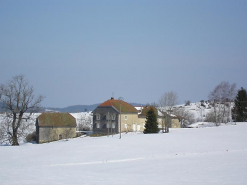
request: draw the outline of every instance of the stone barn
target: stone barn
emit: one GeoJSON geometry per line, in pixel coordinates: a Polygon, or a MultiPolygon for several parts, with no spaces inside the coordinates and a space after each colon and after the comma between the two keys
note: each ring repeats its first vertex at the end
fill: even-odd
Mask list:
{"type": "Polygon", "coordinates": [[[76,135],[76,120],[71,114],[67,113],[42,113],[41,115],[37,117],[36,122],[36,133],[37,143],[42,143],[54,141],[62,139],[66,139],[75,137],[76,135]]]}

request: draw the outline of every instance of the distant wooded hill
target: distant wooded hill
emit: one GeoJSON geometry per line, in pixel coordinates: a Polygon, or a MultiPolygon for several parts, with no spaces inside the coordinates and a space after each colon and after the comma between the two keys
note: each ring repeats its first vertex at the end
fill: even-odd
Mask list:
{"type": "MultiPolygon", "coordinates": [[[[41,107],[39,110],[39,112],[51,111],[64,112],[74,113],[79,112],[92,111],[100,104],[94,104],[92,105],[79,105],[69,106],[64,108],[60,108],[46,107],[41,107]]],[[[0,102],[0,112],[4,112],[4,109],[1,107],[3,107],[3,103],[0,102]]]]}
{"type": "MultiPolygon", "coordinates": [[[[91,105],[78,105],[70,106],[63,108],[50,108],[52,107],[45,108],[43,109],[54,111],[63,112],[75,113],[78,112],[92,111],[100,104],[95,104],[91,105]]],[[[42,110],[44,111],[46,110],[42,110]]]]}
{"type": "MultiPolygon", "coordinates": [[[[40,108],[39,112],[52,111],[63,112],[74,113],[79,112],[92,111],[96,108],[97,108],[98,105],[101,105],[99,104],[94,104],[92,105],[76,105],[70,106],[63,108],[58,108],[48,107],[44,107],[40,108]]],[[[131,105],[135,106],[139,106],[142,104],[136,103],[130,103],[131,105]]],[[[0,102],[0,112],[3,112],[4,111],[1,107],[3,107],[3,104],[0,102]]]]}
{"type": "MultiPolygon", "coordinates": [[[[92,111],[97,108],[97,106],[101,105],[99,104],[95,104],[91,105],[78,105],[70,106],[63,108],[43,108],[42,112],[46,110],[44,109],[48,110],[61,112],[65,112],[74,113],[79,112],[92,111]]],[[[139,106],[142,104],[136,103],[130,103],[131,105],[135,106],[139,106]]]]}

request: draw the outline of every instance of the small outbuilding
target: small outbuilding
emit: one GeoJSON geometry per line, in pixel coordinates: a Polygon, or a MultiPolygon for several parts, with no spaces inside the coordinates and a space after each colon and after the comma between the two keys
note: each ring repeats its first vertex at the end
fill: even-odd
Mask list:
{"type": "Polygon", "coordinates": [[[54,141],[62,139],[66,139],[75,137],[76,135],[76,120],[71,114],[67,113],[42,113],[41,115],[37,117],[36,122],[36,135],[37,143],[42,143],[54,141]]]}

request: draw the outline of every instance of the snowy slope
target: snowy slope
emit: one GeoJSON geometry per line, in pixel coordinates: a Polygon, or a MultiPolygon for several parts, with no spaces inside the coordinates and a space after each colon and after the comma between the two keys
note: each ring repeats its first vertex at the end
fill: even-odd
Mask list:
{"type": "MultiPolygon", "coordinates": [[[[210,112],[213,112],[213,109],[212,104],[207,101],[203,102],[202,104],[202,102],[190,103],[190,105],[185,106],[184,104],[182,105],[177,105],[172,108],[175,109],[173,108],[179,109],[183,109],[188,111],[194,115],[195,122],[200,122],[205,121],[205,120],[207,116],[210,112]]],[[[234,106],[234,102],[231,102],[230,105],[231,105],[231,109],[227,108],[229,107],[226,108],[225,119],[229,118],[231,117],[231,113],[229,112],[234,106]]],[[[227,120],[230,121],[230,119],[227,120]]]]}
{"type": "Polygon", "coordinates": [[[92,112],[90,111],[86,112],[82,112],[76,113],[70,113],[72,116],[76,118],[76,120],[77,124],[83,121],[87,120],[91,120],[92,123],[92,117],[93,119],[92,114],[92,112]]]}
{"type": "Polygon", "coordinates": [[[247,123],[237,123],[237,125],[232,125],[216,127],[179,129],[171,129],[170,134],[151,134],[147,135],[141,134],[123,134],[121,141],[117,134],[113,137],[101,137],[95,138],[91,137],[77,138],[66,141],[60,141],[43,144],[26,144],[16,147],[12,147],[0,146],[0,185],[11,184],[57,184],[61,185],[66,184],[101,184],[139,184],[144,185],[157,184],[182,185],[215,184],[220,185],[229,184],[240,185],[247,184],[247,144],[246,139],[247,127],[247,123]]]}

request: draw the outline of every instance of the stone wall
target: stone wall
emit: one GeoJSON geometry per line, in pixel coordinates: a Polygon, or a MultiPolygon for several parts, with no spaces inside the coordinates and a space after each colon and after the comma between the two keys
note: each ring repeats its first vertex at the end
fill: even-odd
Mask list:
{"type": "Polygon", "coordinates": [[[42,143],[54,141],[58,140],[63,139],[73,138],[76,137],[76,128],[74,127],[39,127],[38,132],[39,130],[38,137],[38,143],[42,143]]]}

